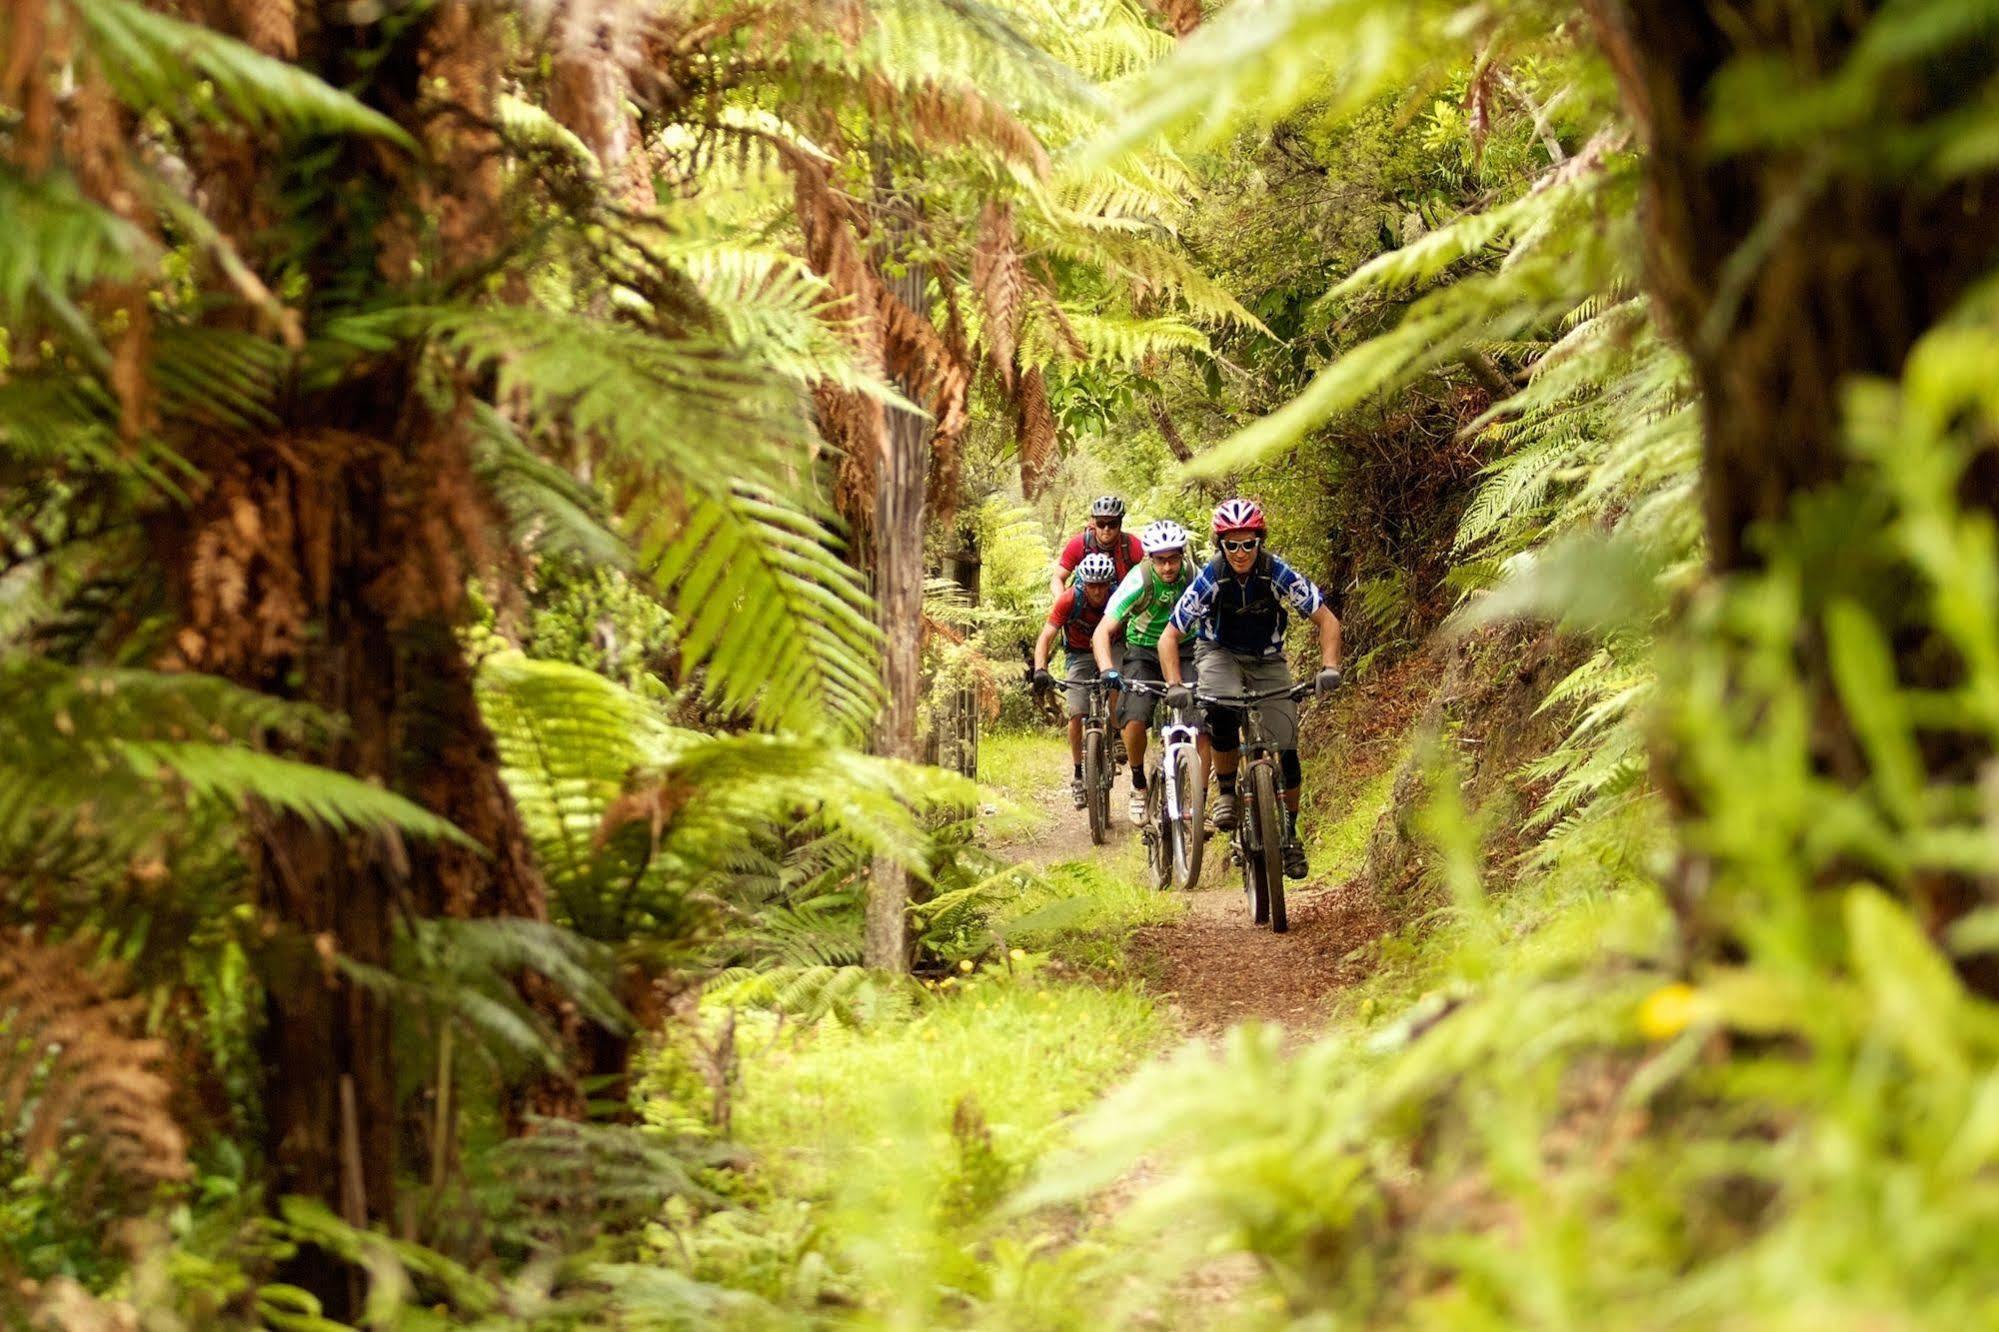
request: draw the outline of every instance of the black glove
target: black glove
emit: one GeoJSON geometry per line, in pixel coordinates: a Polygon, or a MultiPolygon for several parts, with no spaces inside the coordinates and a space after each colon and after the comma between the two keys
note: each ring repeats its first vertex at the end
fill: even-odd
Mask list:
{"type": "Polygon", "coordinates": [[[1115,669],[1107,669],[1102,671],[1100,677],[1105,687],[1111,690],[1121,690],[1124,682],[1121,673],[1115,669]]]}
{"type": "Polygon", "coordinates": [[[1163,699],[1169,707],[1178,710],[1185,710],[1193,705],[1194,700],[1192,688],[1184,683],[1168,686],[1163,699]]]}
{"type": "Polygon", "coordinates": [[[1315,686],[1315,693],[1322,696],[1333,693],[1342,683],[1342,674],[1339,669],[1329,667],[1321,670],[1316,677],[1315,686]]]}
{"type": "Polygon", "coordinates": [[[1047,669],[1043,668],[1036,668],[1032,674],[1032,683],[1034,688],[1038,690],[1053,690],[1055,681],[1047,669]]]}

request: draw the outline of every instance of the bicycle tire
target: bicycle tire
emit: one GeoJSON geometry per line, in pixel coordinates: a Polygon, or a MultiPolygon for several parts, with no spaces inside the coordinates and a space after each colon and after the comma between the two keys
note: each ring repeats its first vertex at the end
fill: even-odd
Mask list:
{"type": "Polygon", "coordinates": [[[1147,840],[1148,863],[1152,872],[1154,888],[1163,892],[1174,885],[1174,867],[1171,824],[1166,815],[1163,772],[1155,769],[1146,789],[1146,808],[1147,830],[1151,835],[1147,840]]]}
{"type": "Polygon", "coordinates": [[[1084,788],[1091,840],[1094,845],[1102,845],[1108,840],[1108,805],[1104,775],[1106,756],[1102,732],[1088,730],[1084,736],[1084,788]]]}
{"type": "Polygon", "coordinates": [[[1268,898],[1261,857],[1254,845],[1256,830],[1253,805],[1253,793],[1238,786],[1237,795],[1238,808],[1236,825],[1232,835],[1234,851],[1240,865],[1252,922],[1260,927],[1268,921],[1268,898]]]}
{"type": "Polygon", "coordinates": [[[1173,884],[1179,889],[1191,891],[1197,887],[1202,869],[1205,840],[1203,821],[1205,800],[1205,785],[1202,779],[1200,759],[1195,749],[1185,748],[1175,755],[1177,787],[1181,812],[1179,820],[1164,819],[1173,884]]]}
{"type": "Polygon", "coordinates": [[[1288,928],[1285,900],[1278,796],[1273,765],[1267,760],[1258,763],[1251,772],[1259,847],[1258,858],[1261,862],[1266,891],[1269,925],[1273,933],[1285,933],[1288,928]]]}

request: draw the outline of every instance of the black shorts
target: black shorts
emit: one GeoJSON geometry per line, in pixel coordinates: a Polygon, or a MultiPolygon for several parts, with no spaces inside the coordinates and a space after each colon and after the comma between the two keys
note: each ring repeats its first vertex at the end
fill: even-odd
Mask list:
{"type": "MultiPolygon", "coordinates": [[[[1161,682],[1165,679],[1156,647],[1146,647],[1126,643],[1121,670],[1128,680],[1161,682]]],[[[1122,695],[1119,710],[1120,723],[1138,722],[1150,727],[1159,699],[1156,695],[1127,689],[1122,695]]],[[[1179,652],[1182,682],[1191,686],[1196,678],[1189,641],[1182,638],[1179,652]]]]}

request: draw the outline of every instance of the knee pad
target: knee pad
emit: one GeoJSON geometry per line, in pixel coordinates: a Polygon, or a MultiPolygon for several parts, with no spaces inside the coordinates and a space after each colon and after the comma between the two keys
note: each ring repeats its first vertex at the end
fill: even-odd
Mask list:
{"type": "Polygon", "coordinates": [[[1297,790],[1302,784],[1302,767],[1298,751],[1294,749],[1286,749],[1279,752],[1279,762],[1282,779],[1281,789],[1285,791],[1297,790]]]}
{"type": "Polygon", "coordinates": [[[1205,715],[1206,727],[1214,749],[1225,754],[1239,749],[1240,721],[1233,709],[1214,708],[1208,710],[1205,715]]]}

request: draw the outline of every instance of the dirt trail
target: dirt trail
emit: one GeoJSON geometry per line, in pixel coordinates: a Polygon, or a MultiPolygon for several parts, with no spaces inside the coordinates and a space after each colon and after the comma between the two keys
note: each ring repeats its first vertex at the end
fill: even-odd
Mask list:
{"type": "MultiPolygon", "coordinates": [[[[1176,1011],[1182,1028],[1193,1038],[1211,1040],[1236,1023],[1254,1019],[1282,1026],[1293,1043],[1308,1040],[1322,1027],[1329,994],[1356,976],[1360,962],[1348,954],[1382,932],[1381,914],[1359,884],[1294,883],[1287,886],[1292,928],[1280,936],[1251,923],[1238,871],[1227,863],[1227,840],[1217,833],[1209,840],[1200,889],[1183,895],[1189,909],[1177,922],[1140,931],[1134,941],[1133,967],[1176,1011]]],[[[1074,808],[1065,784],[1051,784],[1035,801],[1039,814],[1030,833],[997,849],[1022,864],[1045,865],[1077,860],[1131,863],[1139,833],[1124,821],[1127,781],[1121,777],[1113,794],[1113,831],[1105,847],[1091,843],[1086,812],[1074,808]]],[[[1234,1253],[1212,1257],[1179,1276],[1172,1288],[1171,1307],[1155,1310],[1155,1326],[1220,1329],[1238,1323],[1243,1301],[1256,1286],[1261,1269],[1249,1254],[1234,1253]]],[[[1133,1199],[1159,1181],[1159,1168],[1149,1159],[1139,1163],[1089,1205],[1092,1224],[1106,1224],[1129,1207],[1133,1199]]]]}
{"type": "Polygon", "coordinates": [[[1252,924],[1238,871],[1226,863],[1226,844],[1217,837],[1208,844],[1212,862],[1204,867],[1202,890],[1187,894],[1189,913],[1178,923],[1141,932],[1138,943],[1152,961],[1160,990],[1176,1003],[1190,1032],[1211,1035],[1239,1022],[1252,1019],[1281,1024],[1302,1038],[1319,1028],[1329,994],[1353,977],[1354,964],[1347,955],[1380,933],[1376,911],[1354,885],[1329,886],[1310,882],[1287,884],[1290,930],[1279,936],[1252,924]]]}
{"type": "MultiPolygon", "coordinates": [[[[1280,936],[1251,924],[1238,870],[1228,864],[1226,838],[1216,833],[1209,840],[1200,890],[1185,894],[1189,909],[1181,921],[1141,931],[1136,940],[1141,974],[1153,977],[1159,992],[1176,1006],[1189,1033],[1211,1036],[1240,1021],[1253,1019],[1281,1024],[1303,1037],[1318,1027],[1330,993],[1353,977],[1355,966],[1347,955],[1382,932],[1379,912],[1358,884],[1331,885],[1314,881],[1287,883],[1290,931],[1280,936]]],[[[1043,815],[1030,835],[1003,848],[1013,859],[1032,865],[1122,857],[1139,834],[1125,823],[1126,780],[1121,776],[1112,797],[1114,824],[1109,844],[1097,848],[1090,839],[1086,812],[1074,808],[1065,785],[1044,791],[1038,802],[1043,815]]]]}
{"type": "Polygon", "coordinates": [[[1135,832],[1122,824],[1124,785],[1122,777],[1113,798],[1114,825],[1109,844],[1099,848],[1091,842],[1087,810],[1075,808],[1065,781],[1059,788],[1053,783],[1037,798],[1041,815],[1031,832],[998,848],[1013,860],[1026,865],[1043,866],[1070,861],[1098,859],[1115,851],[1124,838],[1135,836],[1135,832]]]}

